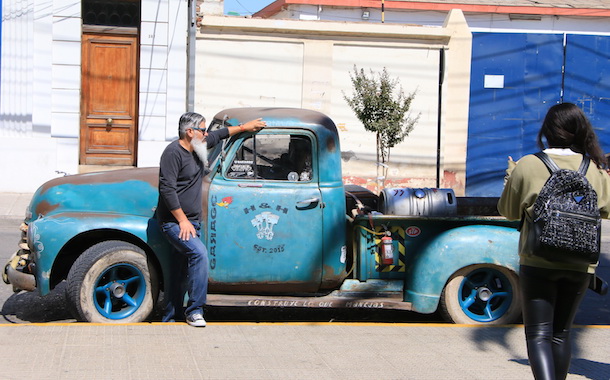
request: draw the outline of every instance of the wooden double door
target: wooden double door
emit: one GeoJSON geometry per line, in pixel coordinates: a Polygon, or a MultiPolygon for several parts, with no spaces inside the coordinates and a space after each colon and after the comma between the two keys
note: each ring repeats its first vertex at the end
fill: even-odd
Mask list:
{"type": "Polygon", "coordinates": [[[80,139],[80,165],[107,165],[132,166],[136,164],[138,119],[138,31],[121,30],[123,31],[110,33],[97,31],[83,33],[82,39],[81,116],[80,139]]]}

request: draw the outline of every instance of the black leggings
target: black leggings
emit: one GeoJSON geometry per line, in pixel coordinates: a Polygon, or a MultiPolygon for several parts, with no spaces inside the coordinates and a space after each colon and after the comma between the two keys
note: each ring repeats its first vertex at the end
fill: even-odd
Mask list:
{"type": "Polygon", "coordinates": [[[562,270],[554,270],[525,266],[521,266],[519,275],[523,307],[523,318],[530,366],[536,380],[564,380],[568,373],[571,357],[571,351],[570,330],[578,307],[588,287],[590,277],[587,273],[562,270]]]}

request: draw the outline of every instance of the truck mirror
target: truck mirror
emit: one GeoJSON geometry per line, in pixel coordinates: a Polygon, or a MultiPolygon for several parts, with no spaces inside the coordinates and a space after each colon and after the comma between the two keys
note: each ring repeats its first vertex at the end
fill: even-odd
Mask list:
{"type": "Polygon", "coordinates": [[[221,150],[219,156],[219,164],[217,167],[217,172],[220,173],[222,169],[223,164],[226,158],[226,148],[228,143],[227,139],[223,139],[222,141],[222,145],[221,150]]]}

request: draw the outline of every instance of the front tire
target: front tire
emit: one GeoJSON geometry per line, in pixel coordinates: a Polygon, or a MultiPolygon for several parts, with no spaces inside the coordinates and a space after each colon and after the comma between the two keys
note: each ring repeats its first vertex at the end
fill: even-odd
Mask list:
{"type": "Polygon", "coordinates": [[[123,323],[140,322],[146,319],[152,311],[156,297],[156,274],[153,265],[150,265],[143,250],[135,245],[120,241],[106,241],[95,245],[86,250],[75,262],[70,271],[67,278],[66,296],[72,313],[75,318],[82,321],[106,323],[123,323]]]}
{"type": "Polygon", "coordinates": [[[479,264],[463,268],[456,272],[448,281],[441,295],[440,312],[447,321],[459,324],[486,324],[497,325],[515,323],[521,316],[521,302],[517,275],[512,271],[504,267],[492,265],[479,264]]]}

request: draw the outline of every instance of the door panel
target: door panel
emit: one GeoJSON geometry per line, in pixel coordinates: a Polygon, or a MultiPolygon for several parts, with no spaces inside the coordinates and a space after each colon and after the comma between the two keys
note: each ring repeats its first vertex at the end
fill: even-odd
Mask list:
{"type": "Polygon", "coordinates": [[[233,148],[222,175],[216,175],[208,193],[213,195],[209,201],[208,222],[208,245],[210,253],[210,290],[216,292],[228,290],[250,293],[268,293],[313,292],[319,289],[322,272],[323,249],[322,234],[322,208],[323,202],[316,171],[312,166],[312,136],[291,134],[277,135],[266,135],[264,131],[248,139],[239,149],[233,148]]]}
{"type": "Polygon", "coordinates": [[[134,165],[136,157],[137,125],[137,35],[107,35],[96,33],[84,33],[83,37],[82,50],[82,79],[80,164],[116,165],[134,165]]]}

